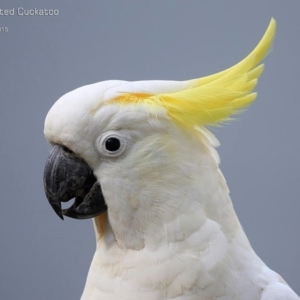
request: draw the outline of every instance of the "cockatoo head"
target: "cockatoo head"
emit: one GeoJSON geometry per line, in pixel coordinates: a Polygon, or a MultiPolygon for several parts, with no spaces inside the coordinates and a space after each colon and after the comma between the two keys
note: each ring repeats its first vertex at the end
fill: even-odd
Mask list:
{"type": "MultiPolygon", "coordinates": [[[[269,51],[275,32],[275,21],[271,20],[269,27],[257,47],[242,61],[234,66],[219,73],[198,79],[180,82],[172,81],[143,81],[131,82],[112,80],[85,86],[68,93],[59,99],[50,110],[46,118],[44,132],[47,140],[53,147],[45,167],[44,184],[47,197],[55,212],[63,219],[63,215],[78,219],[91,218],[103,213],[107,212],[110,225],[115,233],[127,229],[126,234],[138,236],[137,231],[141,234],[155,235],[157,225],[161,228],[176,217],[178,222],[183,211],[192,218],[195,211],[199,220],[199,210],[204,214],[214,214],[216,219],[224,216],[214,202],[214,211],[210,208],[220,188],[227,189],[226,185],[219,172],[217,155],[213,148],[216,144],[216,140],[204,126],[219,124],[240,111],[254,101],[256,94],[252,92],[263,69],[263,65],[259,64],[269,51]],[[74,203],[69,209],[61,210],[61,202],[66,202],[74,198],[74,203]]],[[[133,241],[136,247],[142,247],[143,239],[133,241]]],[[[178,230],[174,235],[174,239],[179,238],[182,233],[178,230]]]]}

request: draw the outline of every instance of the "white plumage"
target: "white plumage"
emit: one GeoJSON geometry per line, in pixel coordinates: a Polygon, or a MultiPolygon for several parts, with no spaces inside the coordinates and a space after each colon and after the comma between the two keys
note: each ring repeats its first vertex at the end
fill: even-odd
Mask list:
{"type": "MultiPolygon", "coordinates": [[[[174,120],[167,107],[156,102],[152,104],[146,101],[114,101],[120,96],[129,94],[144,98],[174,93],[190,89],[191,81],[180,82],[172,81],[150,81],[130,82],[114,80],[102,82],[82,87],[67,94],[57,101],[48,113],[45,123],[45,135],[48,141],[54,145],[58,144],[69,148],[89,165],[100,183],[108,211],[93,219],[96,235],[96,251],[89,272],[81,300],[131,300],[135,299],[152,300],[229,300],[233,299],[246,300],[295,300],[299,298],[278,274],[269,269],[254,252],[242,228],[234,211],[226,182],[218,166],[219,160],[215,147],[219,145],[217,139],[202,124],[195,124],[197,129],[183,126],[174,120]],[[120,140],[120,148],[117,152],[107,151],[105,143],[110,136],[120,140]]],[[[165,102],[167,97],[161,97],[165,102]]]]}

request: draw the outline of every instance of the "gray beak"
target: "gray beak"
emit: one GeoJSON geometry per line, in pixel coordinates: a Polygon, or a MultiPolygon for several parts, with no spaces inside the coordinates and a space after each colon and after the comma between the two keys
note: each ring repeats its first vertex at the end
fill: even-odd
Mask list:
{"type": "Polygon", "coordinates": [[[47,199],[58,216],[63,220],[63,215],[77,219],[85,219],[92,218],[106,211],[107,207],[102,193],[100,184],[96,179],[91,168],[87,165],[85,161],[68,149],[60,145],[55,145],[52,150],[47,160],[44,172],[44,187],[47,199]],[[73,204],[70,208],[61,210],[61,202],[67,202],[73,198],[76,198],[73,204]]]}

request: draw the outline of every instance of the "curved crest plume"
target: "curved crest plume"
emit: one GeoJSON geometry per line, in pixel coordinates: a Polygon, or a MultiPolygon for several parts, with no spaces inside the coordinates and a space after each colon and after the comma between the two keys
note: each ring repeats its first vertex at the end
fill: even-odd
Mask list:
{"type": "Polygon", "coordinates": [[[276,27],[276,21],[272,18],[268,27],[264,35],[261,40],[252,52],[244,59],[235,65],[221,72],[208,76],[196,79],[185,81],[185,88],[175,92],[161,93],[156,94],[148,93],[125,93],[111,100],[111,101],[126,104],[135,104],[140,103],[154,106],[158,105],[166,109],[169,116],[175,121],[185,126],[192,127],[210,125],[216,125],[242,110],[254,101],[257,95],[253,91],[264,68],[264,64],[259,64],[268,53],[272,44],[275,35],[276,27]]]}

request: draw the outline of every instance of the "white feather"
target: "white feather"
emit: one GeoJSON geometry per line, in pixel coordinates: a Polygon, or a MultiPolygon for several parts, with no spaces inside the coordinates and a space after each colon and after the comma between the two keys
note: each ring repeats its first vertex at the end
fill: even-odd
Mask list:
{"type": "Polygon", "coordinates": [[[171,121],[164,109],[158,109],[153,115],[144,104],[133,106],[127,105],[109,104],[107,100],[120,92],[140,92],[159,93],[181,89],[185,83],[158,81],[129,83],[122,81],[107,81],[78,89],[63,96],[52,108],[48,114],[45,123],[45,134],[50,143],[59,143],[69,147],[92,167],[100,183],[108,208],[106,218],[98,217],[94,219],[97,246],[81,300],[130,300],[134,299],[153,300],[175,299],[180,300],[273,300],[277,299],[294,300],[299,299],[278,274],[272,271],[257,257],[245,235],[234,211],[225,180],[219,168],[219,158],[215,148],[220,144],[208,130],[200,128],[198,132],[180,128],[171,121]],[[119,157],[112,159],[103,156],[96,145],[99,135],[109,131],[114,131],[126,135],[126,151],[119,157]]]}

